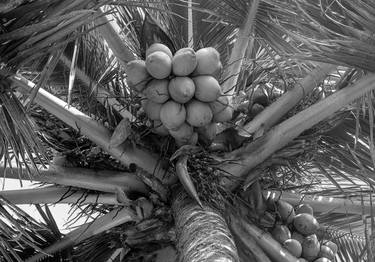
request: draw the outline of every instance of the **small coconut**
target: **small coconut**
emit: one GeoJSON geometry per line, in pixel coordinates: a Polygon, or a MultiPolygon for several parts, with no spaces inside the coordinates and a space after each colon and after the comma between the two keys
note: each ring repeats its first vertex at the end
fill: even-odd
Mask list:
{"type": "Polygon", "coordinates": [[[288,224],[292,223],[295,216],[295,212],[292,205],[287,202],[282,200],[278,200],[277,202],[276,200],[276,210],[280,217],[282,221],[288,224]]]}
{"type": "Polygon", "coordinates": [[[219,97],[221,92],[221,88],[218,82],[214,77],[207,75],[202,75],[193,78],[194,83],[196,88],[195,93],[195,98],[203,102],[213,102],[219,97]]]}
{"type": "Polygon", "coordinates": [[[319,228],[319,224],[315,217],[310,214],[304,213],[303,213],[296,215],[294,218],[293,224],[296,230],[303,235],[307,236],[308,235],[314,234],[319,228]]]}
{"type": "Polygon", "coordinates": [[[328,240],[324,241],[323,242],[322,241],[323,245],[327,246],[332,250],[334,254],[337,254],[338,250],[338,248],[337,246],[334,242],[330,241],[326,241],[328,240]]]}
{"type": "Polygon", "coordinates": [[[319,255],[318,253],[318,257],[323,257],[327,258],[331,260],[334,260],[335,258],[335,254],[331,249],[331,248],[325,245],[321,245],[319,255]]]}
{"type": "Polygon", "coordinates": [[[182,125],[185,122],[186,118],[186,110],[184,106],[185,105],[183,105],[171,100],[169,100],[169,101],[162,105],[160,112],[160,119],[163,124],[168,130],[175,129],[182,125]]]}
{"type": "Polygon", "coordinates": [[[149,74],[153,77],[157,79],[162,79],[166,78],[170,75],[172,68],[172,61],[170,57],[165,53],[161,51],[156,51],[147,56],[145,63],[146,63],[146,68],[149,74]]]}
{"type": "Polygon", "coordinates": [[[262,88],[256,88],[251,94],[251,100],[253,103],[253,104],[257,103],[265,107],[269,105],[269,99],[265,92],[264,92],[262,88]]]}
{"type": "Polygon", "coordinates": [[[161,136],[167,136],[169,133],[168,129],[166,128],[160,120],[155,120],[154,122],[153,120],[153,125],[152,132],[161,136]]]}
{"type": "Polygon", "coordinates": [[[228,96],[222,95],[223,96],[219,96],[215,101],[209,103],[211,109],[213,113],[214,114],[215,114],[219,113],[227,108],[229,104],[229,98],[228,96]]]}
{"type": "Polygon", "coordinates": [[[159,43],[153,43],[152,45],[147,48],[146,53],[146,57],[152,53],[158,51],[159,51],[166,53],[172,60],[173,55],[171,51],[166,45],[159,43]]]}
{"type": "Polygon", "coordinates": [[[175,138],[175,139],[183,142],[188,143],[190,139],[194,132],[193,127],[187,123],[186,122],[182,124],[182,125],[175,129],[170,129],[169,132],[171,136],[175,138]]]}
{"type": "Polygon", "coordinates": [[[169,93],[173,100],[179,103],[185,103],[189,101],[194,95],[195,90],[195,86],[193,81],[191,78],[187,77],[176,77],[172,79],[171,79],[169,83],[168,88],[169,93]]]}
{"type": "Polygon", "coordinates": [[[195,52],[192,48],[183,48],[178,50],[175,54],[172,59],[172,69],[173,73],[177,76],[187,76],[193,72],[197,65],[197,60],[195,52]]]}
{"type": "Polygon", "coordinates": [[[250,111],[250,115],[253,117],[254,117],[264,110],[264,106],[260,105],[262,104],[254,103],[256,104],[253,104],[250,111]]]}
{"type": "Polygon", "coordinates": [[[300,242],[294,239],[287,239],[285,242],[284,240],[283,247],[286,249],[293,255],[296,257],[300,257],[302,253],[302,246],[300,242]]]}
{"type": "Polygon", "coordinates": [[[204,126],[196,128],[199,135],[199,138],[205,142],[206,144],[210,144],[214,139],[216,137],[217,129],[217,123],[210,123],[204,126]]]}
{"type": "Polygon", "coordinates": [[[150,120],[160,120],[160,114],[161,108],[163,104],[152,102],[154,101],[147,100],[144,106],[144,109],[147,116],[150,120]]]}
{"type": "Polygon", "coordinates": [[[166,102],[169,98],[168,86],[169,82],[167,79],[152,79],[147,85],[145,90],[144,91],[145,96],[150,100],[156,103],[162,103],[166,102]]]}
{"type": "Polygon", "coordinates": [[[316,235],[314,234],[307,236],[302,244],[302,257],[308,260],[309,261],[313,261],[317,258],[320,251],[320,245],[316,235]]]}
{"type": "Polygon", "coordinates": [[[271,234],[274,238],[277,241],[281,244],[283,244],[286,240],[291,238],[291,234],[290,231],[287,226],[283,225],[280,225],[278,224],[272,229],[271,234]]]}
{"type": "Polygon", "coordinates": [[[296,240],[300,242],[302,244],[305,238],[303,235],[295,231],[293,232],[292,233],[291,238],[296,240]]]}
{"type": "Polygon", "coordinates": [[[212,47],[208,47],[200,49],[196,51],[197,65],[195,71],[194,69],[193,75],[213,75],[218,74],[218,71],[221,71],[222,66],[220,60],[220,55],[216,49],[212,47]]]}
{"type": "Polygon", "coordinates": [[[189,124],[195,127],[201,127],[206,125],[210,123],[212,119],[213,115],[211,110],[208,104],[199,101],[194,99],[193,99],[188,103],[186,105],[186,110],[187,114],[186,119],[189,124]]]}
{"type": "Polygon", "coordinates": [[[232,119],[234,110],[233,109],[231,106],[227,106],[225,109],[220,112],[213,115],[213,122],[221,123],[224,122],[230,121],[232,119]]]}
{"type": "Polygon", "coordinates": [[[308,204],[303,203],[296,207],[296,214],[306,213],[309,214],[313,215],[313,208],[308,204]]]}
{"type": "Polygon", "coordinates": [[[129,62],[128,62],[125,69],[127,76],[127,82],[130,87],[139,92],[141,92],[145,88],[147,83],[151,77],[146,68],[146,64],[145,61],[141,60],[133,60],[129,62]]]}

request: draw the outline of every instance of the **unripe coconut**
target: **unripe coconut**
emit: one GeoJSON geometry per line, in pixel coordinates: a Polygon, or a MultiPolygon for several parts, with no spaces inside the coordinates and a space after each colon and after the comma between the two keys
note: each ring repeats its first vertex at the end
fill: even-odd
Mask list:
{"type": "Polygon", "coordinates": [[[253,104],[250,111],[250,115],[253,117],[254,117],[260,113],[264,110],[264,106],[260,105],[262,104],[254,103],[256,104],[253,104]]]}
{"type": "Polygon", "coordinates": [[[154,43],[149,47],[147,48],[146,53],[146,57],[152,53],[158,51],[159,51],[166,53],[172,60],[173,55],[171,51],[166,45],[159,43],[154,43]]]}
{"type": "Polygon", "coordinates": [[[175,54],[172,59],[172,69],[173,73],[177,76],[187,76],[193,72],[197,65],[197,60],[195,52],[192,48],[183,48],[178,50],[175,54]]]}
{"type": "Polygon", "coordinates": [[[310,235],[315,233],[319,228],[319,224],[315,217],[310,214],[305,213],[301,213],[301,214],[296,215],[294,219],[293,224],[296,230],[303,235],[310,235]]]}
{"type": "Polygon", "coordinates": [[[160,112],[160,119],[164,126],[169,130],[178,128],[180,126],[185,122],[186,118],[186,111],[185,106],[174,101],[171,100],[162,105],[160,112]]]}
{"type": "Polygon", "coordinates": [[[221,92],[221,88],[218,82],[214,77],[207,75],[202,75],[193,78],[194,83],[196,88],[195,91],[195,98],[203,102],[213,102],[219,97],[221,92]]]}
{"type": "Polygon", "coordinates": [[[307,213],[313,215],[313,208],[308,204],[300,204],[296,209],[296,214],[307,213]]]}
{"type": "Polygon", "coordinates": [[[147,85],[145,90],[144,91],[145,96],[150,100],[156,103],[162,103],[166,102],[169,98],[168,86],[169,82],[167,79],[152,79],[147,85]]]}
{"type": "Polygon", "coordinates": [[[335,258],[335,254],[328,246],[322,245],[321,244],[319,255],[318,253],[318,257],[323,257],[327,258],[331,260],[334,260],[335,258]]]}
{"type": "Polygon", "coordinates": [[[169,133],[168,129],[166,128],[160,120],[155,120],[154,122],[153,120],[153,125],[152,132],[161,136],[167,136],[169,133]]]}
{"type": "Polygon", "coordinates": [[[307,236],[302,244],[302,257],[308,260],[309,261],[313,261],[317,258],[320,251],[320,245],[316,235],[314,234],[312,235],[307,236]]]}
{"type": "Polygon", "coordinates": [[[195,86],[193,81],[191,78],[187,77],[176,77],[172,79],[171,79],[169,83],[168,88],[169,93],[173,100],[179,103],[185,103],[189,101],[194,95],[195,90],[195,86]]]}
{"type": "Polygon", "coordinates": [[[271,234],[274,238],[277,241],[281,244],[283,244],[286,240],[291,238],[291,234],[290,231],[287,226],[283,225],[274,225],[276,226],[272,229],[271,234]]]}
{"type": "Polygon", "coordinates": [[[195,127],[201,127],[206,125],[210,123],[212,119],[213,115],[211,110],[208,104],[193,99],[188,103],[186,105],[186,112],[187,116],[186,117],[186,121],[191,125],[195,127]]]}
{"type": "Polygon", "coordinates": [[[218,122],[218,123],[222,122],[226,122],[231,120],[232,119],[234,110],[233,109],[231,106],[227,106],[224,110],[220,112],[213,115],[213,122],[218,122]]]}
{"type": "Polygon", "coordinates": [[[217,123],[208,123],[210,124],[200,127],[198,127],[197,130],[200,139],[201,139],[207,143],[211,143],[214,139],[216,137],[217,129],[217,123]]]}
{"type": "Polygon", "coordinates": [[[146,61],[146,68],[149,74],[155,78],[158,79],[162,79],[166,78],[170,75],[172,68],[172,61],[170,57],[165,53],[160,51],[156,51],[147,56],[146,61]]]}
{"type": "Polygon", "coordinates": [[[154,101],[147,100],[144,106],[144,109],[147,116],[150,120],[160,120],[160,114],[161,108],[163,104],[152,102],[154,101]]]}
{"type": "Polygon", "coordinates": [[[291,236],[291,238],[296,240],[300,242],[302,244],[305,238],[303,235],[295,231],[294,231],[291,236]]]}
{"type": "Polygon", "coordinates": [[[219,96],[215,101],[209,103],[211,109],[214,115],[215,114],[220,113],[222,111],[226,109],[229,105],[229,97],[224,95],[221,95],[223,96],[219,96]]]}
{"type": "Polygon", "coordinates": [[[176,139],[177,140],[188,143],[190,139],[194,132],[192,126],[185,122],[182,125],[175,129],[170,129],[169,131],[170,135],[176,139]]]}
{"type": "Polygon", "coordinates": [[[198,141],[198,134],[195,132],[194,132],[188,141],[184,140],[179,140],[175,139],[176,143],[177,146],[180,147],[184,145],[196,145],[198,141]]]}
{"type": "Polygon", "coordinates": [[[194,69],[193,75],[213,75],[217,74],[218,71],[220,71],[222,66],[220,60],[220,55],[216,49],[212,47],[208,47],[200,49],[196,51],[197,65],[195,71],[194,69]]]}
{"type": "Polygon", "coordinates": [[[129,86],[139,92],[140,92],[145,88],[148,81],[151,77],[146,68],[146,64],[145,61],[141,60],[133,60],[129,62],[128,62],[125,69],[127,74],[127,81],[129,86]]]}
{"type": "Polygon", "coordinates": [[[317,258],[319,259],[314,260],[314,262],[330,262],[334,261],[327,258],[323,257],[321,258],[317,258]]]}
{"type": "Polygon", "coordinates": [[[330,241],[323,241],[323,245],[327,246],[332,250],[334,254],[337,254],[338,250],[338,248],[336,244],[334,242],[330,241]]]}
{"type": "Polygon", "coordinates": [[[302,246],[300,242],[294,239],[287,239],[285,242],[284,240],[283,247],[286,249],[293,255],[296,257],[300,257],[302,253],[302,246]]]}
{"type": "Polygon", "coordinates": [[[280,216],[281,220],[287,224],[288,224],[292,223],[295,216],[295,212],[292,205],[287,202],[282,200],[278,200],[276,203],[276,210],[280,216]]]}

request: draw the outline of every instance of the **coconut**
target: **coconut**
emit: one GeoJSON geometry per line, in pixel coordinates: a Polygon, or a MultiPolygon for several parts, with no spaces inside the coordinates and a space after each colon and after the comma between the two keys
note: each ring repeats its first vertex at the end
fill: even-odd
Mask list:
{"type": "Polygon", "coordinates": [[[127,74],[127,81],[129,86],[139,92],[140,92],[145,88],[148,81],[151,77],[146,68],[146,64],[145,61],[141,60],[134,60],[129,62],[128,62],[125,69],[127,74]]]}
{"type": "Polygon", "coordinates": [[[307,260],[303,258],[300,258],[296,261],[299,262],[309,262],[307,260]]]}
{"type": "Polygon", "coordinates": [[[283,225],[274,225],[276,226],[272,229],[271,234],[274,238],[277,241],[282,244],[286,241],[286,240],[291,238],[291,234],[290,231],[287,226],[283,225]]]}
{"type": "Polygon", "coordinates": [[[214,77],[207,75],[202,75],[193,78],[194,83],[196,88],[195,93],[195,98],[203,102],[213,102],[219,97],[221,92],[221,88],[218,82],[214,77]]]}
{"type": "Polygon", "coordinates": [[[276,203],[276,210],[278,213],[282,221],[288,224],[292,223],[295,216],[295,212],[292,205],[287,202],[282,200],[278,200],[276,203]]]}
{"type": "Polygon", "coordinates": [[[168,88],[169,93],[173,100],[179,103],[185,103],[189,101],[194,95],[195,90],[195,86],[193,80],[190,79],[192,78],[186,77],[176,77],[172,79],[171,79],[169,83],[168,88]]]}
{"type": "Polygon", "coordinates": [[[302,244],[305,238],[303,235],[295,231],[294,231],[291,236],[291,238],[296,240],[300,242],[302,244]]]}
{"type": "Polygon", "coordinates": [[[156,103],[162,103],[166,102],[169,98],[168,86],[169,82],[167,79],[152,79],[147,85],[145,90],[144,91],[145,96],[150,100],[156,103]]]}
{"type": "Polygon", "coordinates": [[[164,136],[168,135],[169,133],[168,129],[166,128],[160,120],[155,120],[154,122],[153,120],[153,125],[152,132],[159,135],[164,136]]]}
{"type": "Polygon", "coordinates": [[[206,125],[210,123],[212,119],[213,115],[211,110],[208,104],[199,101],[194,99],[192,99],[186,106],[186,110],[187,114],[186,119],[189,124],[195,127],[201,127],[206,125]]]}
{"type": "Polygon", "coordinates": [[[210,103],[209,104],[211,109],[213,113],[214,114],[215,114],[219,113],[227,108],[229,104],[229,97],[224,95],[220,96],[214,101],[210,103]]]}
{"type": "Polygon", "coordinates": [[[309,214],[313,215],[313,208],[308,204],[300,204],[296,209],[296,214],[306,213],[309,214]]]}
{"type": "Polygon", "coordinates": [[[312,261],[317,258],[320,251],[320,245],[316,235],[314,234],[307,236],[302,244],[302,257],[308,260],[308,261],[312,261]]]}
{"type": "Polygon", "coordinates": [[[186,117],[186,110],[184,106],[185,105],[183,105],[171,100],[169,100],[169,101],[162,105],[160,112],[160,119],[163,124],[168,130],[175,129],[182,125],[185,121],[186,117]]]}
{"type": "Polygon", "coordinates": [[[323,241],[323,243],[322,241],[323,245],[327,246],[332,250],[334,254],[337,254],[338,250],[338,248],[336,244],[334,242],[330,241],[323,241]]]}
{"type": "Polygon", "coordinates": [[[285,242],[284,240],[283,247],[286,249],[293,255],[296,257],[300,257],[302,253],[302,246],[300,242],[294,239],[287,239],[285,242]]]}
{"type": "Polygon", "coordinates": [[[159,51],[166,53],[172,60],[173,55],[171,51],[166,45],[159,43],[154,43],[149,47],[147,48],[146,53],[146,57],[152,53],[158,51],[159,51]]]}
{"type": "Polygon", "coordinates": [[[233,111],[234,111],[232,107],[228,106],[224,109],[224,110],[220,112],[213,115],[213,122],[218,122],[218,123],[222,122],[226,122],[231,120],[233,115],[233,111]]]}
{"type": "Polygon", "coordinates": [[[260,104],[256,103],[252,105],[250,112],[250,116],[253,117],[254,117],[264,110],[264,106],[263,106],[260,104]]]}
{"type": "Polygon", "coordinates": [[[171,135],[173,137],[177,140],[181,142],[187,143],[191,140],[190,139],[194,132],[192,126],[185,122],[186,123],[184,123],[176,129],[172,129],[168,131],[171,135]]]}
{"type": "Polygon", "coordinates": [[[200,49],[196,51],[197,65],[195,71],[194,69],[193,75],[217,75],[221,70],[222,66],[220,60],[220,55],[217,50],[212,47],[208,47],[200,49]]]}
{"type": "Polygon", "coordinates": [[[160,112],[162,105],[163,104],[152,102],[154,101],[147,100],[144,105],[143,107],[145,112],[147,116],[150,120],[160,120],[160,112]]]}
{"type": "Polygon", "coordinates": [[[170,75],[172,68],[172,61],[170,57],[165,53],[161,51],[156,51],[147,56],[147,57],[145,62],[148,73],[152,76],[157,79],[162,79],[166,78],[170,75]]]}
{"type": "Polygon", "coordinates": [[[301,213],[301,214],[296,215],[294,219],[293,224],[296,230],[303,235],[310,235],[315,233],[319,228],[319,224],[315,217],[310,214],[305,213],[301,213]]]}
{"type": "Polygon", "coordinates": [[[333,251],[328,246],[322,245],[321,244],[319,255],[318,253],[318,257],[322,257],[329,258],[327,259],[333,260],[335,259],[335,255],[333,251]]]}
{"type": "Polygon", "coordinates": [[[198,135],[199,133],[199,138],[203,140],[206,144],[210,144],[214,139],[216,137],[217,129],[217,123],[208,123],[210,124],[200,127],[197,128],[198,135]]]}
{"type": "Polygon", "coordinates": [[[197,60],[195,52],[192,48],[183,48],[178,50],[175,54],[172,59],[172,69],[173,73],[177,76],[187,76],[193,72],[197,65],[197,60]]]}

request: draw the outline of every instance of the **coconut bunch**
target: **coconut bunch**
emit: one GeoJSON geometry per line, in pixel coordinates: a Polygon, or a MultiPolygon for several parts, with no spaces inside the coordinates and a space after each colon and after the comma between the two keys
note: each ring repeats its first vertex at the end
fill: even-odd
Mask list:
{"type": "Polygon", "coordinates": [[[222,67],[218,51],[210,46],[195,51],[191,48],[181,48],[173,54],[168,47],[160,43],[153,43],[146,51],[146,60],[133,60],[127,64],[128,83],[131,88],[143,96],[142,107],[148,118],[152,122],[153,132],[162,135],[170,135],[175,138],[178,145],[191,144],[197,143],[199,135],[206,140],[213,138],[216,133],[216,123],[228,121],[232,118],[233,111],[229,104],[229,99],[223,93],[218,80],[222,67]]]}
{"type": "Polygon", "coordinates": [[[274,202],[272,199],[269,203],[270,211],[277,213],[277,222],[270,232],[274,239],[278,242],[293,255],[298,258],[300,262],[312,261],[317,262],[334,262],[338,249],[336,244],[329,240],[323,239],[318,239],[318,231],[320,227],[318,221],[314,216],[312,206],[303,203],[296,207],[294,207],[286,201],[280,200],[274,202]]]}

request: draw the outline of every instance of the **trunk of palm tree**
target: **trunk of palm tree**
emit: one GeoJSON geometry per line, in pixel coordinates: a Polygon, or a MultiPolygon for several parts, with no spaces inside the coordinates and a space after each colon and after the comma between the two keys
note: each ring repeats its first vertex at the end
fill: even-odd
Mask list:
{"type": "Polygon", "coordinates": [[[201,262],[205,261],[209,262],[218,261],[225,261],[230,262],[235,261],[239,261],[235,244],[231,234],[225,221],[221,214],[206,205],[203,209],[183,191],[180,191],[175,198],[172,207],[174,213],[177,236],[178,261],[183,262],[201,262]]]}

